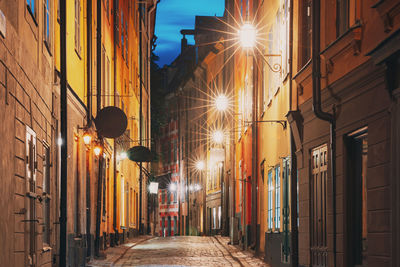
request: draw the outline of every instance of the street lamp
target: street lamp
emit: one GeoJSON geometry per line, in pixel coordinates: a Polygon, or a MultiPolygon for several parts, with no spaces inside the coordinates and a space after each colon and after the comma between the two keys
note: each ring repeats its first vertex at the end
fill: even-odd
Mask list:
{"type": "Polygon", "coordinates": [[[204,170],[205,166],[204,161],[200,160],[201,161],[196,162],[196,169],[200,171],[204,170]]]}
{"type": "Polygon", "coordinates": [[[88,146],[90,145],[92,138],[92,136],[87,132],[85,132],[83,136],[83,140],[85,145],[88,146]]]}
{"type": "Polygon", "coordinates": [[[176,183],[171,183],[169,186],[169,191],[171,192],[175,192],[177,189],[176,183]]]}
{"type": "Polygon", "coordinates": [[[240,43],[243,48],[252,48],[255,46],[256,40],[256,36],[257,32],[256,29],[251,23],[247,22],[245,23],[244,23],[238,31],[239,39],[240,43]]]}
{"type": "Polygon", "coordinates": [[[224,135],[223,131],[219,130],[215,130],[212,134],[212,139],[216,144],[220,144],[223,143],[224,139],[224,135]]]}
{"type": "Polygon", "coordinates": [[[101,154],[102,150],[102,148],[100,144],[96,144],[96,145],[93,151],[94,151],[94,153],[97,157],[101,154]]]}
{"type": "Polygon", "coordinates": [[[226,111],[228,107],[229,103],[227,96],[220,94],[215,99],[215,108],[219,111],[226,111]]]}

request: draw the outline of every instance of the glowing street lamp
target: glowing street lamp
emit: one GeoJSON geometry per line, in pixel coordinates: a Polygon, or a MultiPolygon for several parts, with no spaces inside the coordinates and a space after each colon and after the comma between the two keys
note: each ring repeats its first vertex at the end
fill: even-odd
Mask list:
{"type": "Polygon", "coordinates": [[[222,111],[226,111],[228,107],[229,103],[228,99],[225,95],[221,94],[222,95],[218,95],[215,99],[215,106],[217,110],[222,111]]]}
{"type": "Polygon", "coordinates": [[[216,144],[220,144],[223,143],[224,139],[224,133],[220,130],[215,130],[212,134],[212,139],[216,144]]]}
{"type": "Polygon", "coordinates": [[[197,191],[201,190],[201,186],[199,184],[195,184],[194,189],[196,191],[197,191]]]}
{"type": "Polygon", "coordinates": [[[177,189],[177,185],[175,183],[171,183],[169,186],[169,191],[171,192],[175,192],[177,189]]]}
{"type": "Polygon", "coordinates": [[[119,158],[121,160],[123,160],[127,158],[127,153],[124,151],[120,153],[119,158]]]}
{"type": "Polygon", "coordinates": [[[92,136],[87,132],[85,132],[83,136],[83,140],[85,145],[88,146],[90,145],[92,138],[92,136]]]}
{"type": "Polygon", "coordinates": [[[201,161],[196,162],[196,169],[200,171],[204,170],[205,166],[204,161],[200,160],[201,161]]]}
{"type": "Polygon", "coordinates": [[[245,22],[238,31],[239,39],[240,43],[243,48],[252,48],[255,46],[256,40],[256,30],[254,26],[251,23],[245,22]]]}
{"type": "Polygon", "coordinates": [[[95,150],[93,150],[95,155],[98,156],[100,155],[102,151],[102,147],[98,144],[97,144],[94,149],[95,150]]]}

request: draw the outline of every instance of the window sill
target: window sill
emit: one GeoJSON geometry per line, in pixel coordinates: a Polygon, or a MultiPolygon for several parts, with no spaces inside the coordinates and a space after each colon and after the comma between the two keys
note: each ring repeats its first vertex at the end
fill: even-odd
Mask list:
{"type": "Polygon", "coordinates": [[[360,22],[358,22],[351,27],[343,34],[325,48],[320,54],[328,60],[332,60],[332,59],[341,55],[341,54],[349,49],[353,49],[353,55],[358,55],[360,54],[362,34],[362,26],[360,22]]]}
{"type": "Polygon", "coordinates": [[[393,29],[393,21],[395,21],[395,17],[400,15],[400,2],[398,1],[393,1],[377,0],[376,3],[371,6],[371,8],[375,8],[378,12],[384,25],[384,30],[387,34],[389,32],[393,29]]]}

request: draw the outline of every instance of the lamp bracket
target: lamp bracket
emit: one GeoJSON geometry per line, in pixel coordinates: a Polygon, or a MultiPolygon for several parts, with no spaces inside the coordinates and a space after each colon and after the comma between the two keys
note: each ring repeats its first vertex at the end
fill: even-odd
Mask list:
{"type": "Polygon", "coordinates": [[[272,65],[267,61],[266,57],[280,57],[282,62],[282,58],[281,54],[262,54],[262,57],[263,59],[270,69],[272,71],[276,73],[281,73],[282,69],[282,68],[281,64],[277,63],[275,63],[272,65]]]}

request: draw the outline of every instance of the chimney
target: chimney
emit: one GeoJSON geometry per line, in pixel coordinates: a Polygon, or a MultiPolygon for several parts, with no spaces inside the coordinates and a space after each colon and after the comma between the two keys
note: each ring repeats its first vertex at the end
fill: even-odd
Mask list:
{"type": "Polygon", "coordinates": [[[181,40],[181,54],[184,54],[182,53],[186,50],[188,43],[185,35],[183,35],[183,38],[181,40]]]}

